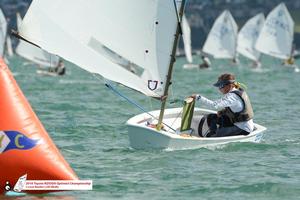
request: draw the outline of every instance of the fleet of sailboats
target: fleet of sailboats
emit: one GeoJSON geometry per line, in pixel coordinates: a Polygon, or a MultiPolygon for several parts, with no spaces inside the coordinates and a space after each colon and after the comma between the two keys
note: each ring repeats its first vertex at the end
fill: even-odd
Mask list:
{"type": "MultiPolygon", "coordinates": [[[[261,67],[260,57],[261,59],[261,53],[277,58],[284,59],[283,65],[295,67],[295,71],[300,69],[294,64],[295,47],[294,49],[293,46],[294,22],[284,3],[281,3],[271,11],[267,17],[266,22],[263,13],[257,14],[246,22],[238,33],[238,27],[234,19],[228,10],[223,11],[215,21],[211,29],[203,46],[202,51],[210,55],[216,59],[231,59],[236,62],[238,54],[240,54],[253,61],[253,67],[261,67]]],[[[188,41],[188,33],[187,36],[183,35],[185,43],[186,56],[188,63],[192,63],[189,57],[190,42],[188,41]]],[[[186,27],[185,19],[182,20],[183,27],[186,27]]],[[[190,29],[183,28],[183,34],[185,29],[189,34],[190,29]]]]}
{"type": "MultiPolygon", "coordinates": [[[[280,3],[277,7],[272,10],[267,17],[266,22],[264,22],[264,15],[261,13],[248,20],[238,33],[238,27],[234,19],[229,10],[224,10],[215,21],[211,29],[203,46],[202,52],[206,53],[212,56],[216,59],[237,59],[237,55],[240,54],[253,61],[253,65],[260,66],[260,61],[261,53],[284,60],[286,64],[293,63],[293,56],[294,52],[293,45],[294,22],[284,3],[280,3]]],[[[59,57],[24,41],[20,40],[19,44],[16,49],[16,53],[29,61],[45,67],[54,67],[58,65],[59,57]]],[[[195,68],[200,65],[193,63],[191,40],[191,29],[185,16],[183,16],[181,24],[182,28],[185,55],[188,63],[183,65],[184,68],[195,68]]],[[[7,23],[2,11],[0,11],[0,51],[1,55],[6,54],[6,58],[12,56],[13,52],[10,38],[7,33],[7,23]]],[[[118,65],[122,65],[136,74],[136,67],[139,67],[139,63],[130,62],[127,58],[115,53],[108,48],[104,44],[100,49],[99,45],[98,50],[106,53],[110,59],[113,59],[118,65]]],[[[19,14],[17,14],[17,21],[19,25],[22,20],[19,14]]]]}

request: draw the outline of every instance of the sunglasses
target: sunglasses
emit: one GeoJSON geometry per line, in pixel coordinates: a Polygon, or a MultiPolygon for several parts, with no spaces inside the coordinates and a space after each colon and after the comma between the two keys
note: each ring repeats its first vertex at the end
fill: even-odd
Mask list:
{"type": "Polygon", "coordinates": [[[218,82],[213,85],[219,88],[217,89],[221,89],[228,85],[229,85],[235,82],[235,80],[224,80],[220,81],[220,79],[218,82]]]}
{"type": "Polygon", "coordinates": [[[217,88],[222,89],[226,86],[230,84],[223,84],[221,85],[217,88]]]}

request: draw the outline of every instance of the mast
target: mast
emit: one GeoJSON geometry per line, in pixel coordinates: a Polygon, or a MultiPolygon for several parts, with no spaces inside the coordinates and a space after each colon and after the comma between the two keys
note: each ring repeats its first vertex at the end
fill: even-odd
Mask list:
{"type": "Polygon", "coordinates": [[[171,58],[169,66],[168,71],[165,88],[164,87],[164,92],[161,101],[162,101],[161,106],[158,124],[157,124],[156,128],[157,130],[161,130],[162,126],[162,122],[165,109],[166,105],[167,97],[170,83],[172,76],[173,67],[176,60],[175,57],[176,52],[178,43],[179,37],[182,33],[181,26],[181,21],[183,14],[186,0],[182,0],[179,12],[179,16],[178,17],[176,4],[175,0],[174,1],[174,6],[176,9],[176,13],[178,21],[178,25],[177,25],[175,37],[174,39],[172,51],[171,58]]]}

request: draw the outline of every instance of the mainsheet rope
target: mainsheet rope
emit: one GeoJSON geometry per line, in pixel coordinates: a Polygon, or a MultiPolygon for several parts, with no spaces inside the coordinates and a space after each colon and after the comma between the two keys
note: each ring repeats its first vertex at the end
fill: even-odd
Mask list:
{"type": "MultiPolygon", "coordinates": [[[[110,82],[104,81],[105,86],[115,93],[117,95],[123,98],[127,101],[141,110],[155,119],[157,120],[159,119],[150,113],[145,109],[137,103],[131,99],[130,99],[124,95],[115,88],[110,84],[108,83],[110,82]]],[[[173,131],[176,132],[176,130],[172,128],[172,127],[164,123],[163,123],[164,125],[173,131]]],[[[94,77],[98,79],[100,78],[98,77],[97,77],[94,73],[94,77]]]]}

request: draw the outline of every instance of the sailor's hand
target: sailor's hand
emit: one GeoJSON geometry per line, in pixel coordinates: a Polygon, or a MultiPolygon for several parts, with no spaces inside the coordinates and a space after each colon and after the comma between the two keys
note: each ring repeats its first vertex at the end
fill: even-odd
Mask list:
{"type": "Polygon", "coordinates": [[[194,94],[189,97],[191,97],[196,100],[197,100],[201,99],[201,95],[199,94],[194,94]]]}
{"type": "Polygon", "coordinates": [[[194,99],[196,99],[197,94],[192,94],[190,97],[194,99]]]}
{"type": "Polygon", "coordinates": [[[156,97],[152,97],[154,98],[161,101],[165,100],[168,96],[169,95],[165,95],[165,96],[156,97]]]}
{"type": "Polygon", "coordinates": [[[165,99],[169,96],[167,95],[163,96],[161,96],[160,99],[162,101],[167,100],[165,99]]]}
{"type": "Polygon", "coordinates": [[[221,117],[222,115],[222,111],[218,111],[217,114],[218,117],[221,117]]]}

